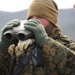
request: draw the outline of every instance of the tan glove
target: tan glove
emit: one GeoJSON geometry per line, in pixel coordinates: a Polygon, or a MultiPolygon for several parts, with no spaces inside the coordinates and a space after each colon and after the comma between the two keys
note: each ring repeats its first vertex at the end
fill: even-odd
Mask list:
{"type": "Polygon", "coordinates": [[[17,58],[18,57],[23,54],[24,54],[25,51],[29,44],[32,44],[34,40],[29,39],[24,42],[18,43],[16,47],[15,46],[14,44],[12,45],[10,45],[9,49],[8,47],[8,52],[12,57],[14,50],[15,47],[15,53],[17,58]]]}

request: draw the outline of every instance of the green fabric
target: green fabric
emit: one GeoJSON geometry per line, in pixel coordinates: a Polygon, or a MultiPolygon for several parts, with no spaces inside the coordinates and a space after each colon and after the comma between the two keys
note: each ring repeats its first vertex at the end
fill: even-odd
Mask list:
{"type": "Polygon", "coordinates": [[[45,45],[43,47],[43,54],[44,52],[43,56],[45,59],[44,60],[44,64],[46,75],[50,75],[48,74],[53,75],[75,75],[75,43],[67,36],[61,35],[63,36],[59,36],[56,40],[51,38],[51,36],[45,45]]]}
{"type": "Polygon", "coordinates": [[[37,43],[43,46],[46,42],[48,40],[48,36],[43,26],[38,20],[32,19],[30,20],[28,20],[24,25],[25,29],[32,31],[34,33],[35,39],[37,43]]]}
{"type": "Polygon", "coordinates": [[[18,24],[19,26],[21,21],[18,19],[14,19],[16,20],[12,20],[9,22],[3,27],[1,31],[3,32],[1,33],[3,33],[8,30],[13,28],[14,27],[18,26],[18,24]]]}
{"type": "Polygon", "coordinates": [[[8,41],[4,38],[3,33],[10,29],[12,29],[12,28],[17,26],[20,25],[20,20],[18,19],[14,19],[16,20],[13,20],[9,22],[2,28],[1,33],[2,33],[0,37],[0,50],[5,51],[6,52],[8,48],[11,44],[18,42],[17,41],[16,39],[11,40],[13,41],[8,41]]]}
{"type": "Polygon", "coordinates": [[[4,58],[4,54],[0,51],[0,75],[8,75],[8,73],[9,61],[7,59],[5,62],[4,58]]]}

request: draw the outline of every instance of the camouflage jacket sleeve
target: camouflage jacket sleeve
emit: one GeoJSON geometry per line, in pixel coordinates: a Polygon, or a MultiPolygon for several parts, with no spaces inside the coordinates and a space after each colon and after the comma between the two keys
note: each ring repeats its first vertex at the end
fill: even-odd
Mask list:
{"type": "Polygon", "coordinates": [[[8,65],[9,65],[8,61],[4,59],[4,55],[0,50],[0,75],[8,75],[8,65]]]}
{"type": "Polygon", "coordinates": [[[75,52],[69,48],[55,40],[54,40],[51,38],[50,37],[48,41],[43,47],[43,51],[44,59],[47,61],[44,62],[46,67],[44,67],[48,70],[49,68],[50,72],[51,72],[55,70],[55,69],[60,73],[58,74],[69,75],[75,75],[75,52]]]}
{"type": "Polygon", "coordinates": [[[69,37],[65,35],[61,35],[56,39],[55,40],[59,42],[65,46],[71,49],[71,50],[75,51],[75,41],[71,40],[70,37],[69,37]]]}

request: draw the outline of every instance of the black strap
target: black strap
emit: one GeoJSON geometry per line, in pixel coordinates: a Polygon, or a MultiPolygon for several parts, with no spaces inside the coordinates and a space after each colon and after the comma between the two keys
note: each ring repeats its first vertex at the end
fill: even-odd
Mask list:
{"type": "Polygon", "coordinates": [[[19,65],[13,75],[21,75],[21,74],[23,70],[29,63],[31,59],[31,55],[30,55],[28,56],[27,56],[24,58],[23,59],[19,64],[19,65]]]}
{"type": "Polygon", "coordinates": [[[24,68],[29,64],[30,60],[32,60],[33,66],[33,73],[35,68],[35,67],[39,67],[42,66],[43,62],[42,52],[42,48],[36,45],[35,47],[35,44],[32,44],[31,47],[32,47],[30,55],[26,56],[24,56],[22,60],[19,64],[13,75],[21,75],[21,73],[22,73],[24,68]]]}

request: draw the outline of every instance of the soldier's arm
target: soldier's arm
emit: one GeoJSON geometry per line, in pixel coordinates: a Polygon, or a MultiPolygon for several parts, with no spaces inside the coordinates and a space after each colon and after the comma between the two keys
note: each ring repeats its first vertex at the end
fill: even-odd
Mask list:
{"type": "Polygon", "coordinates": [[[56,40],[64,45],[74,51],[75,51],[75,41],[71,40],[71,38],[65,35],[61,35],[60,38],[59,36],[57,40],[56,38],[56,40]]]}
{"type": "Polygon", "coordinates": [[[60,73],[67,74],[68,75],[68,74],[72,75],[70,74],[75,74],[75,52],[74,51],[70,49],[58,42],[50,38],[49,38],[48,42],[44,45],[43,49],[44,53],[44,56],[48,65],[49,68],[50,66],[50,71],[52,71],[56,69],[58,69],[60,73]]]}
{"type": "Polygon", "coordinates": [[[8,61],[4,59],[4,55],[0,50],[0,75],[8,75],[8,69],[9,65],[8,61]]]}

